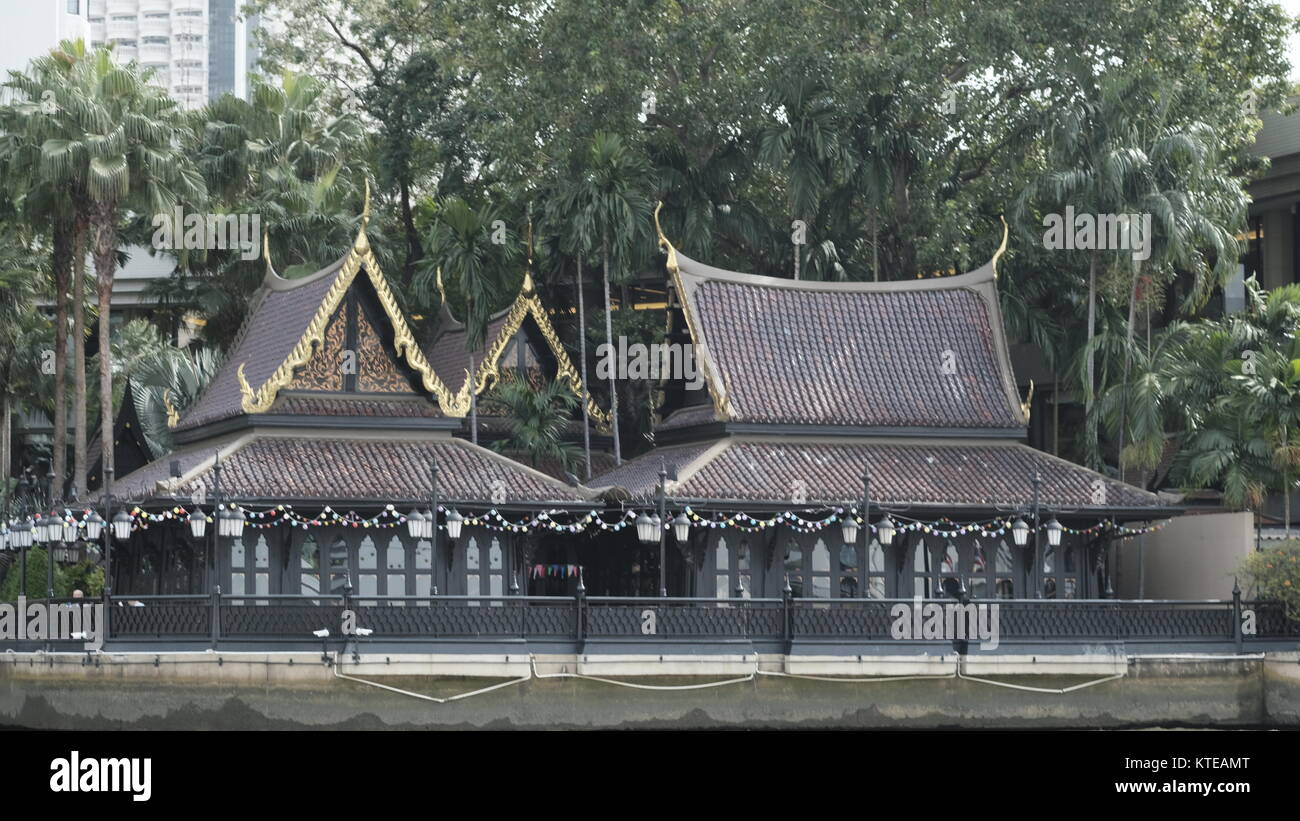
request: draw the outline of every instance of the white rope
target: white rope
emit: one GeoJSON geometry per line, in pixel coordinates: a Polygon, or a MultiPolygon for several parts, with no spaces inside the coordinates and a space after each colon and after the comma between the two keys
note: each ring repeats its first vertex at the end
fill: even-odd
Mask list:
{"type": "Polygon", "coordinates": [[[1067,694],[1071,692],[1125,677],[1126,673],[1119,673],[1069,687],[1063,688],[1045,688],[1023,685],[964,675],[958,670],[957,675],[959,679],[1012,689],[1047,694],[1067,694]]]}
{"type": "Polygon", "coordinates": [[[844,683],[871,683],[895,681],[934,680],[942,680],[955,678],[958,674],[955,668],[952,673],[930,675],[884,676],[862,678],[853,678],[830,676],[822,676],[803,674],[797,674],[780,671],[769,671],[759,670],[757,674],[762,675],[784,677],[808,680],[844,683]]]}
{"type": "Polygon", "coordinates": [[[333,669],[335,678],[361,683],[389,691],[440,704],[444,704],[528,681],[532,675],[499,683],[480,689],[444,698],[440,698],[410,691],[340,673],[339,654],[335,651],[333,669]]]}
{"type": "Polygon", "coordinates": [[[530,654],[533,676],[540,679],[559,678],[576,678],[600,682],[635,689],[661,691],[690,690],[703,689],[741,683],[754,680],[758,667],[757,657],[755,657],[755,670],[746,676],[739,678],[692,685],[648,685],[580,674],[563,672],[550,674],[542,674],[537,671],[535,656],[530,654]]]}

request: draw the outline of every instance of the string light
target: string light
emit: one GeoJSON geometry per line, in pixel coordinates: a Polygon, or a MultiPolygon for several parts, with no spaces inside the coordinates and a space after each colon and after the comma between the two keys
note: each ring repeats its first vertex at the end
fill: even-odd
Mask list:
{"type": "MultiPolygon", "coordinates": [[[[507,519],[496,507],[481,514],[464,516],[463,525],[510,533],[526,533],[539,530],[572,534],[589,531],[618,532],[634,525],[636,510],[626,510],[615,514],[594,510],[581,514],[550,510],[516,520],[507,519]]],[[[731,529],[752,533],[783,525],[799,533],[813,533],[838,525],[847,517],[875,532],[876,525],[865,522],[856,508],[826,508],[798,511],[781,511],[763,519],[744,512],[701,514],[688,505],[681,509],[693,527],[712,529],[731,529]]],[[[283,526],[302,528],[333,526],[364,529],[391,529],[404,526],[408,519],[391,503],[373,517],[363,517],[351,511],[342,513],[327,505],[314,516],[301,515],[290,504],[279,504],[259,511],[233,503],[226,503],[215,509],[238,509],[244,514],[248,528],[261,529],[283,526]]],[[[1011,532],[1012,517],[961,523],[945,516],[933,521],[910,519],[893,514],[896,533],[910,532],[949,538],[974,534],[986,538],[998,538],[1011,532]]],[[[1085,528],[1062,527],[1062,532],[1080,537],[1106,533],[1113,538],[1128,538],[1158,531],[1168,525],[1168,520],[1141,527],[1128,527],[1104,520],[1085,528]]],[[[174,521],[186,522],[191,512],[181,505],[154,513],[137,506],[130,510],[133,530],[147,530],[151,525],[174,521]]],[[[91,514],[90,510],[81,511],[80,520],[75,512],[66,509],[65,517],[80,528],[91,514]]],[[[439,512],[447,513],[451,508],[439,505],[439,512]]],[[[208,523],[214,522],[213,515],[208,513],[208,523]]],[[[1039,530],[1046,530],[1046,523],[1040,523],[1039,530]]]]}

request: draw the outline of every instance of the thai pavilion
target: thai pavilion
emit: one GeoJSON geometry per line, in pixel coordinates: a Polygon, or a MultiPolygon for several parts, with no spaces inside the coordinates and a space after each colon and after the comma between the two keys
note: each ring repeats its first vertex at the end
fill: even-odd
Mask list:
{"type": "Polygon", "coordinates": [[[996,293],[996,259],[966,274],[911,281],[837,283],[785,280],[720,270],[685,257],[660,233],[670,280],[666,341],[692,350],[705,378],[699,390],[682,378],[664,380],[654,449],[580,486],[468,441],[467,421],[479,396],[512,367],[568,382],[601,428],[609,416],[591,400],[528,275],[514,304],[491,319],[484,351],[469,361],[462,327],[443,309],[438,337],[419,344],[369,246],[364,221],[352,249],[334,264],[303,279],[283,280],[270,267],[223,367],[195,403],[174,419],[176,451],[117,480],[112,492],[134,513],[131,537],[113,546],[110,578],[115,595],[195,594],[219,585],[227,595],[465,596],[571,595],[578,586],[592,595],[712,597],[908,597],[964,590],[974,597],[1098,598],[1107,594],[1110,545],[1169,512],[1158,497],[1026,446],[1027,412],[1015,387],[996,293]],[[196,514],[217,524],[216,564],[187,521],[196,514]]]}

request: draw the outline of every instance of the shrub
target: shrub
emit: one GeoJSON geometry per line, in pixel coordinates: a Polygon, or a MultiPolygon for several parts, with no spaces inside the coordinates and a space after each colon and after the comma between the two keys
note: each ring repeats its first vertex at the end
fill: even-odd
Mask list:
{"type": "Polygon", "coordinates": [[[1240,572],[1254,589],[1254,596],[1260,599],[1281,602],[1292,619],[1300,620],[1300,540],[1289,540],[1276,547],[1253,553],[1242,562],[1240,572]]]}

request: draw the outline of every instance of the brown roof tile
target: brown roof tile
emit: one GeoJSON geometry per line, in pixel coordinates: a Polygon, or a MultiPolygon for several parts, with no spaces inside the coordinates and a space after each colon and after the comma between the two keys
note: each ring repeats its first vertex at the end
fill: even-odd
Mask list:
{"type": "MultiPolygon", "coordinates": [[[[1027,504],[1032,495],[1032,477],[1036,471],[1043,477],[1042,500],[1046,505],[1090,507],[1141,507],[1158,505],[1158,496],[1018,443],[901,442],[887,443],[804,441],[773,441],[739,437],[726,440],[717,452],[681,475],[678,485],[670,485],[670,495],[682,499],[746,500],[786,504],[799,494],[810,502],[841,502],[861,498],[863,468],[871,468],[873,498],[884,503],[936,506],[982,506],[1027,504]],[[1105,496],[1096,497],[1099,487],[1105,496]]],[[[591,481],[592,487],[620,486],[638,499],[653,496],[660,457],[681,465],[704,453],[713,442],[689,447],[659,448],[591,481]]]]}
{"type": "MultiPolygon", "coordinates": [[[[589,493],[583,488],[574,488],[460,439],[399,440],[372,438],[306,438],[294,436],[256,435],[222,445],[222,491],[239,499],[397,502],[427,499],[430,489],[430,465],[436,456],[439,466],[439,489],[441,498],[467,502],[491,503],[497,491],[504,491],[505,504],[565,504],[582,502],[589,493]]],[[[172,454],[122,479],[115,493],[188,497],[201,487],[213,488],[211,461],[217,446],[209,445],[172,454]],[[160,491],[154,483],[169,478],[169,460],[180,459],[183,479],[177,487],[160,491]]]]}
{"type": "Polygon", "coordinates": [[[677,254],[679,292],[697,345],[704,345],[704,369],[722,405],[723,418],[753,423],[884,427],[1021,428],[1025,425],[1003,336],[992,265],[961,276],[901,282],[833,283],[788,280],[722,271],[677,254]]]}
{"type": "Polygon", "coordinates": [[[179,431],[243,413],[241,391],[237,376],[239,365],[244,364],[247,381],[255,387],[264,383],[284,361],[301,338],[335,280],[342,264],[341,260],[328,268],[289,286],[278,289],[264,288],[255,296],[247,318],[228,354],[225,362],[193,407],[189,409],[178,426],[179,431]]]}

